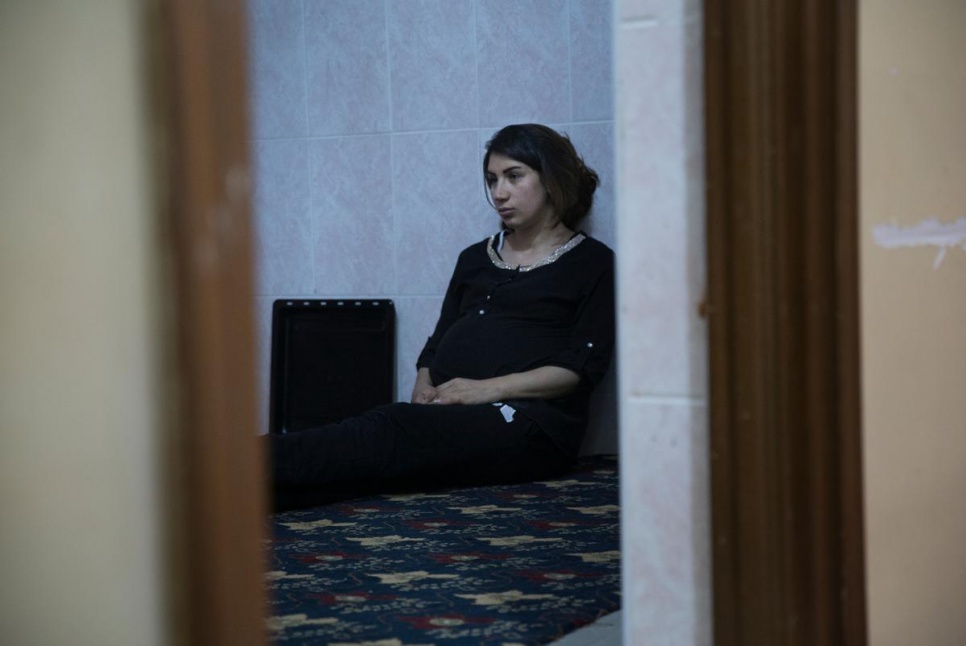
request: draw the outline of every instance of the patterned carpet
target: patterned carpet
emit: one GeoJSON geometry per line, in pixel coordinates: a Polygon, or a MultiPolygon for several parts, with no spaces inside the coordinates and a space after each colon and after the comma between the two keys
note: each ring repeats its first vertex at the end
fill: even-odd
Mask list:
{"type": "Polygon", "coordinates": [[[562,479],[518,485],[446,490],[432,493],[374,497],[273,515],[267,578],[272,607],[269,632],[278,644],[405,646],[465,644],[543,645],[620,608],[620,572],[617,462],[610,456],[584,459],[575,471],[562,479]]]}

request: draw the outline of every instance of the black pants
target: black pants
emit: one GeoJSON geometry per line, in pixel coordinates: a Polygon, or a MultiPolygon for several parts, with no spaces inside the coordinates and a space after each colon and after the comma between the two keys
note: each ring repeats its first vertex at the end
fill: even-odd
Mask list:
{"type": "Polygon", "coordinates": [[[275,511],[321,504],[374,493],[452,486],[469,486],[508,483],[552,477],[566,470],[572,463],[534,423],[518,412],[508,421],[500,408],[492,405],[427,405],[399,403],[381,407],[338,423],[290,434],[269,436],[275,511]]]}

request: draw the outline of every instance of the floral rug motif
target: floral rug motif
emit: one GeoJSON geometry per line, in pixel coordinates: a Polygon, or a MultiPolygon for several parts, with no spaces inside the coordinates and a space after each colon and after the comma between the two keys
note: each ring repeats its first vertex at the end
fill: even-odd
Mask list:
{"type": "Polygon", "coordinates": [[[431,493],[377,496],[275,515],[271,519],[267,577],[271,607],[269,631],[276,644],[415,646],[462,644],[537,645],[547,643],[620,608],[619,516],[617,462],[612,456],[585,458],[571,474],[559,479],[525,484],[435,491],[431,493]]]}

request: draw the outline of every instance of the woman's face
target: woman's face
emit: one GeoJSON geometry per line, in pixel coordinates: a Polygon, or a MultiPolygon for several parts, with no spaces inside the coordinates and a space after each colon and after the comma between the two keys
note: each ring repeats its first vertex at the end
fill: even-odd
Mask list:
{"type": "Polygon", "coordinates": [[[516,230],[537,228],[542,228],[554,222],[553,209],[538,172],[524,163],[497,153],[492,153],[489,158],[486,173],[486,179],[492,202],[501,219],[507,227],[516,230]]]}

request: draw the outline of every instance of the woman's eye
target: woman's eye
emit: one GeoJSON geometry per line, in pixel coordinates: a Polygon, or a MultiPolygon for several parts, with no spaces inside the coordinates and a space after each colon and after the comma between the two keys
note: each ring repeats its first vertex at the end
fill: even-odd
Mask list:
{"type": "Polygon", "coordinates": [[[522,176],[521,174],[517,173],[512,173],[508,175],[509,179],[515,181],[521,178],[522,176]]]}

